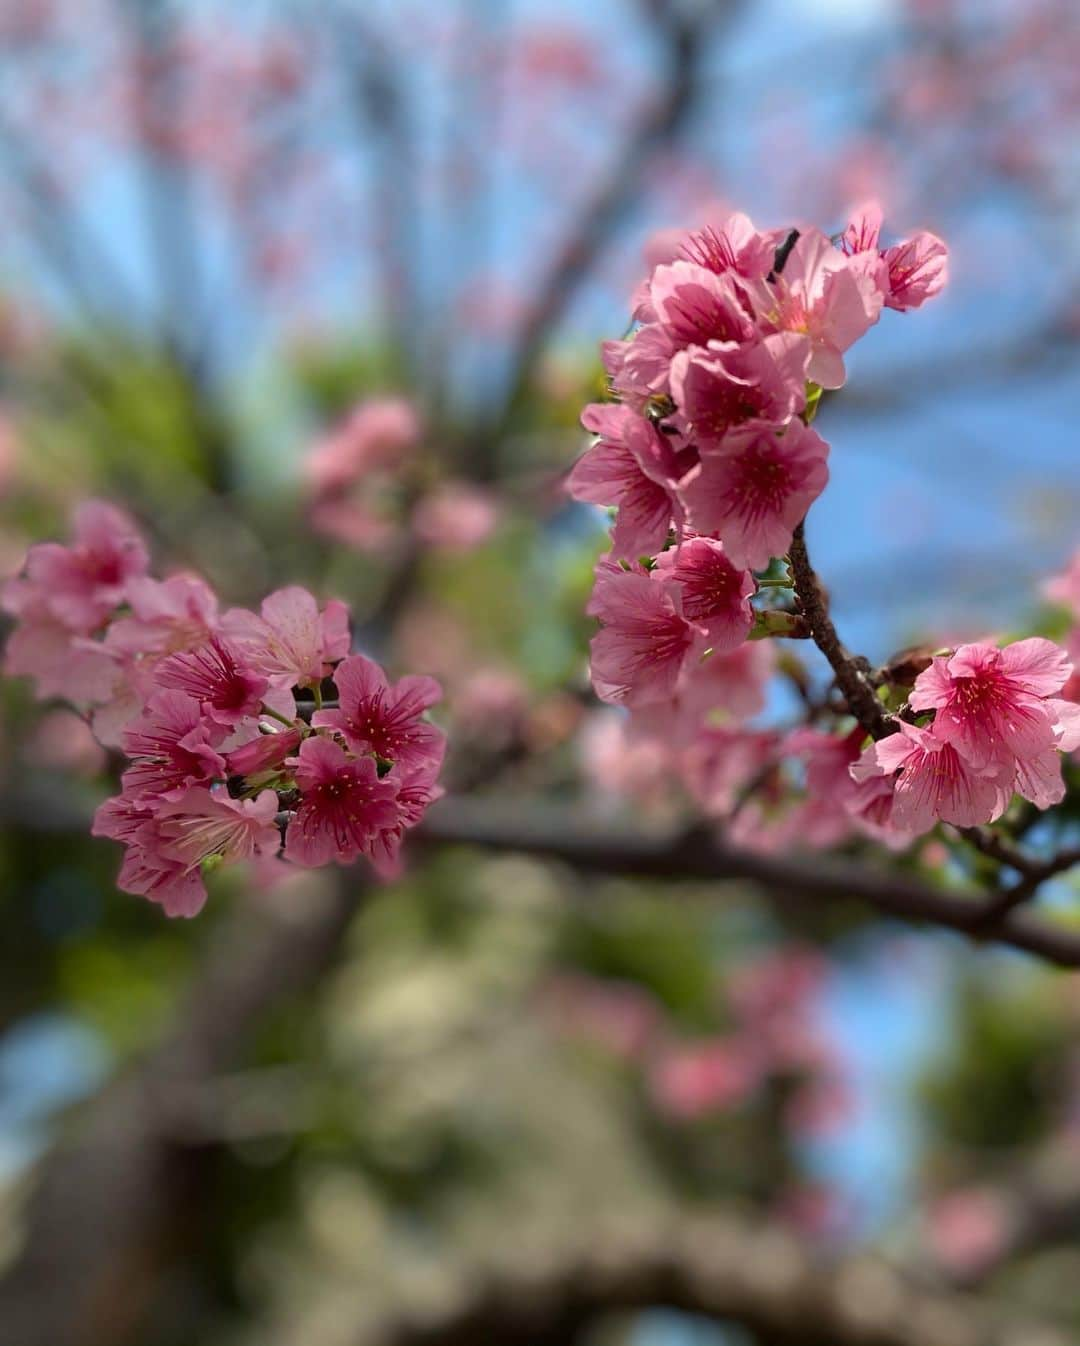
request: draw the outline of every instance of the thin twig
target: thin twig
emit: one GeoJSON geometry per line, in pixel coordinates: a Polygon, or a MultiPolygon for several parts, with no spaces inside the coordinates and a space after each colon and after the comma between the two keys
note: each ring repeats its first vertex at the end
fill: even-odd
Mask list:
{"type": "Polygon", "coordinates": [[[814,642],[828,660],[851,713],[872,738],[879,740],[894,732],[892,720],[885,712],[866,674],[843,645],[829,614],[827,601],[810,562],[805,540],[804,522],[795,529],[789,556],[796,597],[800,610],[808,621],[814,642]]]}

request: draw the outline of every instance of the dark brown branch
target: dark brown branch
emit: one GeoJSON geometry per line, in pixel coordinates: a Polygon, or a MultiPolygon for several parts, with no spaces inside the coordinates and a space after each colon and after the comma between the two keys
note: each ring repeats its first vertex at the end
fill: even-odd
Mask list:
{"type": "Polygon", "coordinates": [[[781,895],[810,902],[863,901],[888,916],[943,927],[967,936],[1019,948],[1062,967],[1080,967],[1080,934],[1039,919],[1028,911],[1008,911],[988,922],[981,898],[940,891],[916,878],[843,861],[761,854],[729,847],[705,829],[655,835],[637,830],[607,828],[603,833],[582,827],[575,817],[562,810],[545,813],[533,803],[514,812],[484,800],[447,799],[434,806],[417,835],[429,841],[522,852],[564,862],[582,871],[672,880],[745,881],[781,895]]]}
{"type": "Polygon", "coordinates": [[[977,826],[956,829],[959,834],[980,853],[1002,865],[1012,869],[1025,876],[1041,868],[1041,863],[1035,860],[999,834],[986,827],[977,826]]]}
{"type": "Polygon", "coordinates": [[[805,540],[804,523],[800,523],[794,533],[789,556],[797,602],[810,627],[812,638],[833,669],[837,684],[844,696],[851,713],[870,736],[877,741],[895,731],[864,671],[843,645],[829,614],[827,602],[809,559],[805,540]]]}
{"type": "MultiPolygon", "coordinates": [[[[877,741],[895,732],[895,722],[878,700],[866,661],[852,655],[844,647],[829,614],[828,603],[809,559],[803,520],[794,532],[789,558],[797,602],[809,625],[815,643],[828,660],[848,709],[868,735],[877,741]]],[[[1066,848],[1045,860],[1028,854],[1002,835],[986,827],[956,828],[957,833],[982,854],[1019,874],[1017,882],[996,889],[981,905],[975,918],[968,923],[968,933],[996,938],[1013,909],[1032,899],[1045,880],[1080,863],[1080,848],[1066,848]]]]}
{"type": "MultiPolygon", "coordinates": [[[[671,880],[742,881],[752,883],[773,894],[806,902],[862,901],[889,917],[951,929],[972,939],[1016,947],[1061,967],[1080,967],[1080,933],[1038,918],[1031,910],[1016,910],[1017,901],[993,907],[1010,889],[966,895],[942,891],[910,875],[892,873],[849,860],[760,854],[727,846],[712,830],[700,827],[659,834],[611,826],[606,820],[592,827],[582,824],[580,811],[546,809],[533,800],[510,803],[455,796],[434,806],[414,835],[417,843],[476,846],[488,850],[521,852],[560,861],[586,872],[671,880]]],[[[72,799],[32,797],[24,791],[19,798],[7,800],[0,822],[45,835],[88,830],[90,811],[72,799]]],[[[1067,849],[1039,863],[1039,882],[1080,862],[1077,851],[1067,849]]]]}
{"type": "Polygon", "coordinates": [[[422,1300],[403,1295],[405,1302],[353,1338],[361,1346],[542,1346],[572,1341],[585,1326],[607,1315],[658,1306],[671,1307],[719,1322],[738,1324],[773,1346],[973,1346],[1039,1341],[1040,1346],[1067,1346],[1067,1332],[1047,1321],[1025,1321],[999,1304],[982,1303],[963,1294],[925,1289],[883,1261],[867,1256],[830,1260],[805,1241],[784,1230],[734,1213],[697,1218],[672,1216],[646,1227],[597,1228],[545,1253],[534,1252],[517,1266],[501,1262],[475,1268],[460,1290],[425,1308],[422,1300]]]}
{"type": "Polygon", "coordinates": [[[1080,864],[1080,848],[1072,847],[1063,849],[1044,860],[1038,860],[1008,845],[1006,853],[1012,855],[1013,859],[1003,859],[1003,862],[1019,872],[1021,877],[1011,885],[1004,887],[990,898],[984,906],[983,919],[988,928],[999,921],[1011,911],[1034,898],[1040,888],[1047,880],[1080,864]]]}

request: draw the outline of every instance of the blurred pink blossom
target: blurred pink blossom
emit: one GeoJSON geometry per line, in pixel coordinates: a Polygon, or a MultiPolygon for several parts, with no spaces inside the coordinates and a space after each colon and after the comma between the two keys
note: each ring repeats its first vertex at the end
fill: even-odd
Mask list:
{"type": "Polygon", "coordinates": [[[465,482],[447,482],[422,498],[412,514],[412,525],[415,535],[428,546],[453,551],[467,551],[481,545],[489,539],[497,527],[500,513],[495,498],[491,492],[465,482]]]}

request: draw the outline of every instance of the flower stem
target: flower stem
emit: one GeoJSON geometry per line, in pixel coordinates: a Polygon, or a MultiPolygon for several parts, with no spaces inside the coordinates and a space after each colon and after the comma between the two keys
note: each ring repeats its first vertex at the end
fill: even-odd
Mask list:
{"type": "Polygon", "coordinates": [[[874,690],[855,660],[843,645],[829,614],[827,601],[809,559],[805,539],[804,522],[800,522],[793,535],[789,558],[798,606],[809,625],[812,638],[831,665],[850,712],[873,739],[880,740],[893,732],[893,727],[874,690]]]}

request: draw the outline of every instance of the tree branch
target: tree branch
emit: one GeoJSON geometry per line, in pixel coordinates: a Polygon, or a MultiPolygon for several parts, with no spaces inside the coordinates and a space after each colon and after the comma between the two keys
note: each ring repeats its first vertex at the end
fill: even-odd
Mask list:
{"type": "MultiPolygon", "coordinates": [[[[828,603],[808,556],[804,520],[796,527],[788,556],[797,603],[810,628],[813,640],[828,661],[851,714],[875,742],[895,732],[893,717],[885,712],[867,675],[868,661],[847,652],[829,615],[828,603]]],[[[1031,900],[1045,880],[1080,863],[1080,847],[1064,848],[1046,859],[1031,855],[986,826],[955,828],[955,832],[982,854],[1021,876],[1014,884],[1001,884],[982,904],[968,926],[968,933],[998,938],[1013,909],[1031,900]]]]}
{"type": "Polygon", "coordinates": [[[810,561],[805,539],[804,522],[800,522],[794,533],[789,555],[791,569],[798,606],[809,624],[813,640],[830,664],[851,713],[867,733],[877,741],[893,733],[893,728],[860,664],[844,647],[829,614],[828,605],[810,561]]]}
{"type": "Polygon", "coordinates": [[[683,6],[664,0],[651,6],[664,52],[664,73],[659,97],[648,102],[609,172],[586,203],[538,289],[538,293],[519,332],[511,358],[503,416],[517,406],[528,387],[535,362],[565,312],[582,278],[587,275],[624,213],[640,193],[645,170],[657,151],[680,135],[699,96],[707,30],[719,24],[730,22],[739,9],[739,0],[709,0],[696,6],[683,6]]]}
{"type": "Polygon", "coordinates": [[[416,835],[433,843],[470,845],[486,849],[515,851],[561,861],[587,872],[676,880],[747,881],[779,895],[810,902],[862,901],[888,916],[943,927],[977,940],[985,940],[1022,949],[1061,967],[1080,967],[1080,933],[1038,919],[1030,911],[1008,910],[989,921],[979,895],[965,896],[939,890],[912,876],[892,874],[846,861],[764,854],[729,847],[706,828],[657,835],[635,830],[607,828],[603,833],[580,826],[575,816],[561,810],[545,813],[534,804],[514,812],[485,800],[446,799],[432,808],[416,835]]]}
{"type": "Polygon", "coordinates": [[[733,1213],[721,1216],[660,1219],[658,1227],[591,1230],[543,1256],[533,1252],[527,1264],[479,1266],[460,1290],[430,1307],[418,1295],[355,1337],[358,1346],[539,1346],[570,1341],[589,1323],[606,1315],[663,1305],[746,1328],[772,1346],[983,1346],[1036,1342],[1043,1346],[1067,1346],[1067,1332],[1045,1321],[1022,1321],[998,1304],[981,1303],[960,1293],[925,1290],[880,1260],[866,1256],[827,1261],[811,1244],[782,1229],[733,1213]]]}

